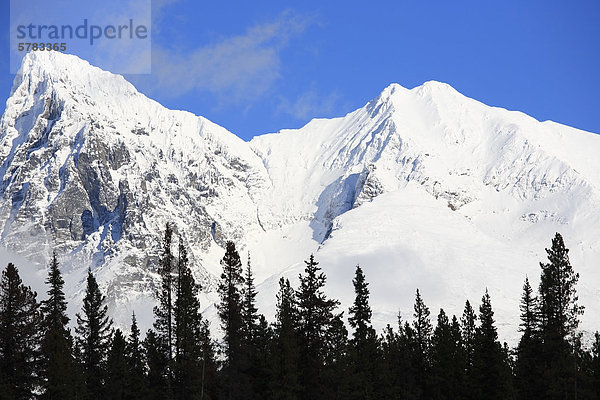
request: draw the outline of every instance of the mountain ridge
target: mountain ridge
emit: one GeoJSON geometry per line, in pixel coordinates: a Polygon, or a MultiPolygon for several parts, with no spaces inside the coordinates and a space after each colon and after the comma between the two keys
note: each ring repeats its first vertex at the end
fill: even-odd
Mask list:
{"type": "MultiPolygon", "coordinates": [[[[574,261],[586,260],[581,281],[598,282],[599,273],[588,264],[600,253],[600,242],[592,236],[600,215],[595,206],[600,198],[600,166],[593,156],[600,151],[599,136],[551,122],[540,122],[520,112],[491,107],[464,96],[447,84],[431,81],[410,90],[393,83],[363,107],[338,118],[312,120],[302,128],[258,136],[247,142],[207,119],[182,111],[170,111],[137,91],[127,80],[94,67],[74,56],[52,53],[26,55],[0,123],[0,220],[2,245],[42,264],[53,247],[63,254],[68,294],[75,304],[82,294],[83,280],[88,265],[96,272],[117,322],[126,327],[132,310],[147,327],[157,279],[155,263],[164,224],[169,220],[188,242],[196,278],[205,286],[201,302],[208,307],[215,298],[214,287],[225,240],[236,240],[241,252],[250,252],[261,288],[261,311],[272,313],[276,278],[282,274],[295,279],[304,258],[314,251],[333,283],[329,289],[347,305],[351,289],[349,272],[357,261],[365,264],[365,272],[385,281],[371,284],[383,294],[375,295],[376,320],[382,327],[398,309],[410,310],[409,284],[435,290],[434,305],[462,297],[476,301],[487,284],[500,299],[499,319],[510,336],[522,279],[543,260],[543,246],[557,229],[572,237],[574,261]],[[484,256],[502,257],[527,266],[506,268],[508,278],[494,276],[490,271],[502,272],[501,261],[487,261],[484,256]],[[396,294],[388,280],[407,290],[395,303],[390,299],[396,294]],[[467,280],[467,271],[476,277],[464,283],[447,274],[449,268],[467,280]],[[467,261],[482,265],[458,268],[467,261]],[[383,279],[384,270],[395,279],[383,279]],[[387,262],[376,253],[388,254],[387,262]],[[528,239],[533,252],[523,244],[528,239]]],[[[599,290],[585,287],[581,297],[596,305],[599,290]]]]}

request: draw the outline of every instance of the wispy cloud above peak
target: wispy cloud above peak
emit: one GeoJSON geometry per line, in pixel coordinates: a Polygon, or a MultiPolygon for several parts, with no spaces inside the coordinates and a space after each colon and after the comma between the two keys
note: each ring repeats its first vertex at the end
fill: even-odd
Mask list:
{"type": "Polygon", "coordinates": [[[240,34],[221,38],[191,50],[177,50],[170,48],[155,46],[152,53],[154,87],[152,91],[164,91],[174,97],[194,91],[199,92],[209,92],[217,98],[219,104],[238,103],[256,99],[271,89],[276,81],[281,77],[281,52],[288,44],[290,40],[302,34],[315,19],[286,11],[274,20],[248,27],[245,32],[240,34]]]}
{"type": "Polygon", "coordinates": [[[310,89],[299,94],[295,99],[291,100],[285,97],[281,98],[276,111],[289,115],[298,120],[305,121],[315,117],[328,117],[336,110],[341,97],[337,90],[327,94],[320,93],[317,89],[315,84],[313,83],[310,89]]]}

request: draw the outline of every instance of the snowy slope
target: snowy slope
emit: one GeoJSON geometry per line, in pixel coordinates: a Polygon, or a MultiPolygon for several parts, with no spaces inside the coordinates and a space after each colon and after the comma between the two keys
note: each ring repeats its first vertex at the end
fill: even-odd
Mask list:
{"type": "MultiPolygon", "coordinates": [[[[459,314],[467,297],[476,305],[487,287],[491,291],[504,337],[514,338],[519,295],[526,273],[535,282],[539,274],[538,262],[546,260],[544,251],[556,231],[561,232],[570,246],[573,263],[581,274],[580,299],[589,308],[584,327],[593,330],[600,322],[594,312],[600,306],[599,273],[598,208],[600,180],[597,155],[600,150],[600,136],[548,122],[541,123],[521,113],[490,107],[463,96],[446,84],[430,82],[409,91],[394,83],[363,108],[335,120],[315,120],[298,130],[257,137],[250,143],[264,159],[275,188],[289,204],[294,204],[299,216],[312,215],[313,238],[323,243],[317,255],[332,281],[331,294],[349,303],[353,300],[349,285],[356,262],[362,264],[371,284],[378,326],[392,321],[399,307],[406,318],[411,316],[415,290],[418,286],[435,314],[442,305],[459,314]]],[[[303,267],[300,263],[286,274],[294,278],[303,267]]]]}
{"type": "Polygon", "coordinates": [[[313,251],[328,275],[330,292],[348,306],[352,298],[351,278],[357,262],[363,266],[371,285],[376,324],[394,323],[398,310],[410,318],[415,289],[419,287],[434,316],[442,304],[450,313],[460,313],[467,297],[476,305],[488,286],[504,338],[515,338],[520,290],[526,273],[534,282],[554,232],[561,232],[571,250],[572,263],[580,274],[580,301],[588,307],[583,328],[600,328],[600,288],[598,227],[600,187],[600,136],[550,122],[539,122],[521,113],[486,106],[439,82],[429,82],[410,91],[394,83],[363,107],[341,118],[312,121],[303,128],[259,136],[247,143],[214,123],[186,112],[168,110],[143,95],[121,77],[100,70],[75,57],[56,53],[32,53],[25,57],[0,124],[0,240],[4,246],[42,265],[52,248],[57,248],[65,262],[68,291],[76,310],[86,269],[92,267],[109,296],[111,311],[119,324],[126,324],[132,310],[147,327],[151,318],[152,296],[156,282],[155,263],[163,225],[170,220],[190,243],[197,278],[204,284],[203,303],[213,317],[214,285],[225,240],[235,240],[244,255],[250,251],[260,288],[260,310],[272,315],[278,277],[283,274],[295,280],[309,254],[313,251]]]}
{"type": "Polygon", "coordinates": [[[85,272],[89,266],[96,271],[108,294],[118,320],[125,321],[135,307],[147,307],[152,298],[156,276],[153,272],[161,234],[167,221],[174,222],[178,232],[188,238],[197,268],[197,277],[210,289],[226,237],[242,242],[250,232],[260,229],[255,213],[247,213],[254,205],[262,187],[270,184],[261,161],[244,142],[231,133],[203,118],[184,112],[168,110],[139,93],[121,77],[102,71],[75,57],[54,53],[32,53],[25,57],[0,126],[1,185],[0,202],[1,240],[5,246],[42,263],[54,247],[66,258],[68,290],[75,300],[80,297],[85,272]]]}

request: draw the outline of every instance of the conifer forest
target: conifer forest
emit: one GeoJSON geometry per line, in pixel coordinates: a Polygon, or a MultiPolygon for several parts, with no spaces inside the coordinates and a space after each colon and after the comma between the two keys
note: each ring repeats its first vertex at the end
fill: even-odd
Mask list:
{"type": "Polygon", "coordinates": [[[525,275],[520,300],[519,341],[510,346],[498,337],[492,299],[486,290],[475,304],[465,300],[463,315],[449,315],[443,310],[430,310],[426,304],[426,294],[415,288],[414,315],[398,315],[397,322],[378,333],[372,326],[368,279],[360,265],[356,265],[353,286],[356,298],[348,309],[341,309],[339,301],[325,295],[326,277],[317,260],[310,254],[296,288],[286,279],[280,278],[274,321],[270,321],[258,311],[251,260],[242,260],[233,242],[228,242],[222,259],[217,308],[220,326],[211,326],[203,316],[197,294],[203,289],[194,281],[184,238],[176,236],[168,224],[164,232],[159,266],[161,284],[156,293],[153,328],[141,333],[133,313],[130,328],[125,332],[112,326],[104,296],[91,270],[88,274],[85,297],[74,322],[69,319],[58,257],[55,253],[49,263],[44,300],[38,301],[36,293],[20,277],[17,267],[10,262],[4,269],[0,280],[0,399],[129,399],[193,399],[210,400],[267,399],[296,400],[349,399],[464,400],[600,399],[600,333],[587,340],[577,326],[585,308],[577,300],[578,273],[572,268],[562,236],[557,233],[546,250],[548,258],[540,263],[539,287],[533,288],[525,275]]]}

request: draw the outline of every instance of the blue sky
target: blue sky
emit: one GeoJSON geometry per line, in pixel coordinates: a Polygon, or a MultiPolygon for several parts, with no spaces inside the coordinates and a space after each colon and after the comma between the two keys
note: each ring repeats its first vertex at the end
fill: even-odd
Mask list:
{"type": "MultiPolygon", "coordinates": [[[[474,1],[411,0],[335,1],[242,1],[152,0],[152,75],[126,75],[142,92],[170,108],[187,110],[206,117],[246,139],[258,134],[302,126],[312,118],[340,116],[362,106],[393,81],[410,88],[429,80],[439,80],[450,84],[464,94],[488,104],[525,112],[540,120],[549,119],[600,134],[600,1],[535,0],[490,2],[474,1]]],[[[3,32],[0,65],[0,97],[4,103],[9,93],[13,76],[9,73],[8,32],[3,32]]],[[[9,0],[2,0],[1,24],[8,27],[9,0]]]]}

